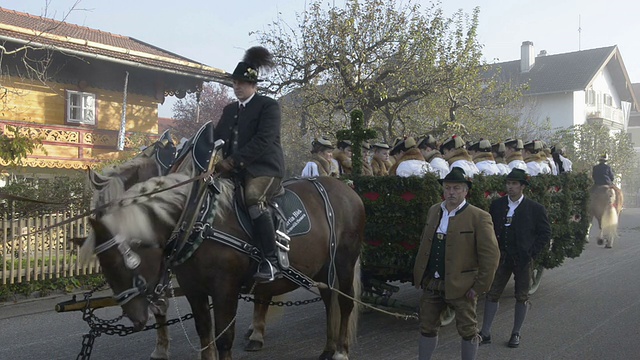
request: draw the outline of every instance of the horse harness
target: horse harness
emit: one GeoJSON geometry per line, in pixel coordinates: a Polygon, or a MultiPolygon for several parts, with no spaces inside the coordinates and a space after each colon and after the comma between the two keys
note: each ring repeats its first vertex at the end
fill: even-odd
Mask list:
{"type": "MultiPolygon", "coordinates": [[[[179,265],[191,257],[204,240],[212,240],[230,247],[248,256],[257,262],[261,261],[261,251],[255,246],[237,237],[213,228],[212,225],[215,219],[217,197],[219,192],[214,181],[208,185],[208,190],[204,195],[205,197],[191,229],[186,225],[189,221],[182,221],[172,235],[165,250],[166,259],[170,267],[179,265]]],[[[335,254],[337,246],[336,242],[334,212],[326,191],[323,185],[314,178],[304,179],[312,182],[321,196],[325,205],[325,211],[330,229],[330,252],[329,281],[332,285],[335,277],[335,254]]],[[[282,269],[283,276],[300,287],[309,289],[314,286],[314,281],[293,267],[287,267],[282,269]]],[[[279,249],[289,251],[284,246],[277,242],[279,249]]]]}
{"type": "MultiPolygon", "coordinates": [[[[145,278],[139,273],[138,268],[141,262],[140,256],[132,249],[126,241],[125,237],[121,235],[115,235],[114,237],[102,244],[95,247],[94,253],[97,255],[108,250],[115,246],[122,256],[127,269],[133,273],[132,287],[112,296],[119,306],[123,306],[138,295],[144,295],[149,303],[153,304],[162,296],[169,282],[169,271],[166,265],[166,261],[164,261],[161,267],[162,271],[162,275],[152,293],[148,291],[148,284],[145,278]]],[[[158,245],[141,244],[141,246],[152,248],[158,248],[158,245]]]]}

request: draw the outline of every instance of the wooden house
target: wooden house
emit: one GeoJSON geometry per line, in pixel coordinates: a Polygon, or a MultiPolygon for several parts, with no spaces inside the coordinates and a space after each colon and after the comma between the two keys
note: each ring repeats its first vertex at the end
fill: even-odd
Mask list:
{"type": "Polygon", "coordinates": [[[120,128],[124,124],[124,149],[136,149],[158,134],[158,105],[168,96],[184,97],[188,93],[199,92],[204,81],[225,82],[226,75],[224,71],[202,64],[136,39],[15,11],[0,8],[0,111],[0,131],[4,132],[8,126],[17,127],[20,132],[41,139],[44,151],[39,150],[30,155],[19,169],[9,170],[30,174],[57,174],[66,169],[82,169],[117,153],[120,128]]]}

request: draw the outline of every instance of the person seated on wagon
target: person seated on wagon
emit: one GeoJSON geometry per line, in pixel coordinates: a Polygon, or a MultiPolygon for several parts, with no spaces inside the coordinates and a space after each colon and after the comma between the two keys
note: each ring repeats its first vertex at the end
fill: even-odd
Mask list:
{"type": "Polygon", "coordinates": [[[471,144],[469,147],[469,152],[476,166],[481,173],[485,175],[500,175],[501,172],[496,163],[491,152],[491,145],[490,140],[483,139],[471,144]]]}
{"type": "Polygon", "coordinates": [[[558,170],[554,160],[551,153],[551,150],[547,144],[543,141],[541,141],[543,147],[542,152],[546,158],[546,162],[549,167],[550,167],[552,176],[553,175],[558,175],[558,170]]]}
{"type": "Polygon", "coordinates": [[[522,153],[523,147],[523,143],[521,139],[516,139],[510,138],[504,141],[505,147],[505,161],[509,168],[509,172],[515,168],[518,168],[527,171],[527,166],[523,159],[522,153]]]}
{"type": "Polygon", "coordinates": [[[392,166],[399,160],[402,155],[402,150],[404,146],[404,142],[405,138],[403,137],[397,137],[394,141],[390,148],[390,152],[389,153],[390,157],[389,160],[392,165],[392,166]]]}
{"type": "Polygon", "coordinates": [[[450,170],[456,167],[462,168],[467,176],[471,178],[480,172],[473,162],[471,156],[464,147],[464,141],[459,135],[454,135],[444,141],[440,148],[442,154],[449,164],[450,170]]]}
{"type": "Polygon", "coordinates": [[[500,175],[507,175],[510,171],[509,167],[505,161],[505,152],[506,148],[504,142],[499,142],[492,145],[492,154],[497,166],[500,170],[500,175]]]}
{"type": "Polygon", "coordinates": [[[554,161],[558,170],[558,174],[561,174],[565,172],[572,172],[572,161],[565,157],[565,148],[558,144],[551,147],[551,153],[554,161]]]}
{"type": "Polygon", "coordinates": [[[533,140],[524,144],[524,148],[523,152],[524,160],[527,166],[527,172],[529,175],[534,176],[545,174],[551,174],[551,170],[549,166],[546,162],[547,161],[546,157],[542,151],[543,147],[542,142],[538,140],[533,140]]]}
{"type": "Polygon", "coordinates": [[[371,163],[372,171],[374,176],[386,176],[390,174],[388,172],[392,165],[389,159],[390,146],[384,143],[375,143],[372,145],[373,153],[373,157],[371,163]]]}
{"type": "Polygon", "coordinates": [[[325,138],[314,139],[311,152],[312,156],[312,161],[307,162],[301,174],[301,177],[306,178],[324,176],[338,177],[337,168],[335,170],[332,165],[333,155],[333,150],[336,148],[332,145],[331,141],[325,138]]]}
{"type": "Polygon", "coordinates": [[[337,162],[339,166],[339,175],[347,174],[345,175],[351,174],[352,170],[352,144],[350,140],[340,140],[337,145],[338,148],[333,152],[333,157],[337,162]]]}
{"type": "Polygon", "coordinates": [[[371,145],[367,142],[363,142],[362,145],[362,173],[360,173],[364,176],[373,176],[373,172],[371,164],[372,156],[372,152],[371,145]]]}
{"type": "Polygon", "coordinates": [[[420,151],[417,147],[416,141],[413,137],[409,137],[404,140],[404,148],[402,151],[402,155],[398,161],[392,167],[389,171],[390,175],[395,175],[403,177],[416,176],[423,176],[429,172],[433,172],[429,163],[425,161],[420,151]]]}
{"type": "Polygon", "coordinates": [[[438,148],[437,142],[435,138],[431,135],[426,135],[425,137],[418,141],[418,148],[421,152],[425,160],[425,161],[429,162],[432,168],[437,174],[440,179],[443,179],[449,172],[449,165],[443,157],[438,148]]]}

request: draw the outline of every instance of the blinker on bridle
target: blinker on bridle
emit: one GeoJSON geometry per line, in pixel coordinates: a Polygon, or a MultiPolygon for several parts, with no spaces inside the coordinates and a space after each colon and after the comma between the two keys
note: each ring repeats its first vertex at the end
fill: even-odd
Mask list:
{"type": "MultiPolygon", "coordinates": [[[[109,240],[95,247],[94,253],[97,255],[115,246],[123,257],[125,265],[134,274],[132,287],[113,296],[114,299],[121,307],[137,296],[142,294],[146,294],[147,290],[147,281],[137,270],[141,263],[141,259],[139,255],[131,249],[124,236],[118,234],[109,240]]],[[[164,290],[165,285],[161,282],[156,287],[153,294],[147,295],[147,300],[151,303],[161,295],[164,290]]],[[[157,246],[149,246],[152,247],[159,247],[157,246]]]]}

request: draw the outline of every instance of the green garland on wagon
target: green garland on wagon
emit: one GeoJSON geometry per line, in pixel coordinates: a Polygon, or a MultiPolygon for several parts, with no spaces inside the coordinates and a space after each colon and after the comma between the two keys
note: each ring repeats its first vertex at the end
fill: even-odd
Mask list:
{"type": "MultiPolygon", "coordinates": [[[[436,177],[430,174],[424,178],[414,177],[404,178],[392,176],[382,177],[353,177],[353,186],[364,202],[367,218],[362,262],[365,275],[370,274],[381,280],[396,281],[412,281],[413,264],[418,248],[427,213],[430,206],[442,200],[442,191],[436,177]]],[[[549,249],[543,251],[538,260],[539,264],[548,269],[560,266],[566,258],[575,258],[581,254],[585,246],[589,220],[587,213],[591,180],[587,173],[566,173],[559,176],[547,175],[532,177],[529,186],[525,191],[525,195],[543,204],[548,211],[552,229],[552,243],[549,249]]],[[[482,176],[475,176],[473,187],[467,199],[471,203],[487,211],[492,200],[505,194],[505,176],[482,176]]]]}

